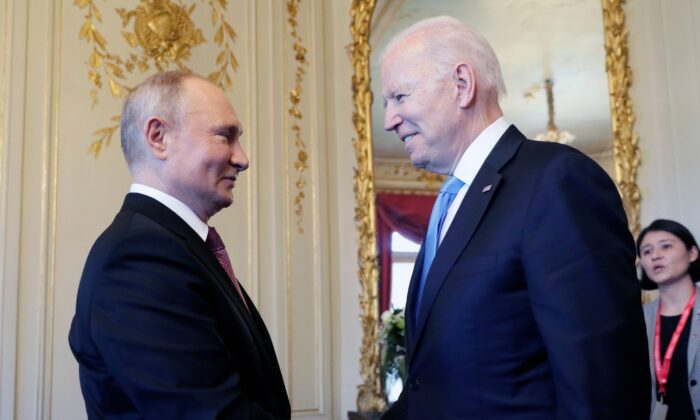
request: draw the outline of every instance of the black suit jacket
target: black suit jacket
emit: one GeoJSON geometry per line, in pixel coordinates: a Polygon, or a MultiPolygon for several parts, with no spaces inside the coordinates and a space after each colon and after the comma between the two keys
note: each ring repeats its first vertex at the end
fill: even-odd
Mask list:
{"type": "Polygon", "coordinates": [[[89,254],[79,286],[76,309],[69,337],[70,346],[79,364],[81,386],[89,418],[171,419],[290,419],[290,404],[272,343],[266,328],[252,301],[245,295],[250,312],[246,310],[230,279],[203,241],[179,216],[157,201],[145,195],[130,193],[113,222],[97,240],[89,254]]]}
{"type": "Polygon", "coordinates": [[[618,192],[610,179],[596,163],[576,150],[562,145],[528,140],[512,125],[498,142],[473,181],[435,257],[427,277],[419,318],[415,319],[415,295],[422,267],[423,249],[419,253],[408,293],[406,328],[408,379],[400,398],[384,418],[417,419],[635,419],[648,418],[650,380],[639,285],[635,273],[635,249],[618,192]]]}

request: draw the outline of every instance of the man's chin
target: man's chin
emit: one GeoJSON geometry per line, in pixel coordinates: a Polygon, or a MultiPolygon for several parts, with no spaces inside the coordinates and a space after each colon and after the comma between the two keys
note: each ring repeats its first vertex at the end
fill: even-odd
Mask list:
{"type": "Polygon", "coordinates": [[[426,169],[427,163],[427,162],[416,160],[411,159],[411,162],[414,167],[418,169],[426,169]]]}
{"type": "Polygon", "coordinates": [[[233,196],[232,194],[227,197],[222,197],[217,203],[220,209],[226,208],[231,206],[233,204],[234,200],[233,196]]]}

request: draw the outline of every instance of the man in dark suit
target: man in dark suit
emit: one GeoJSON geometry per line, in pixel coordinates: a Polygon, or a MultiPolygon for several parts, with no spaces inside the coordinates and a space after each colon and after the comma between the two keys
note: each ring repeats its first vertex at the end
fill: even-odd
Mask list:
{"type": "Polygon", "coordinates": [[[172,419],[290,419],[290,404],[270,336],[256,308],[236,278],[220,237],[207,223],[210,217],[233,202],[232,190],[239,173],[247,168],[249,163],[239,141],[242,126],[231,104],[219,88],[199,76],[167,71],[150,77],[131,92],[124,105],[121,123],[123,150],[134,182],[116,218],[95,243],[87,259],[79,287],[76,310],[68,340],[79,365],[81,387],[89,418],[172,419]]]}
{"type": "Polygon", "coordinates": [[[406,312],[407,380],[400,398],[385,415],[385,419],[643,419],[649,417],[649,378],[644,325],[634,264],[635,249],[618,192],[611,180],[597,164],[576,150],[560,144],[531,141],[503,119],[498,99],[505,90],[498,60],[485,38],[453,18],[441,17],[420,22],[395,37],[386,48],[382,64],[382,92],[386,106],[385,129],[396,132],[415,166],[450,176],[437,199],[427,233],[416,262],[408,294],[406,312]]]}

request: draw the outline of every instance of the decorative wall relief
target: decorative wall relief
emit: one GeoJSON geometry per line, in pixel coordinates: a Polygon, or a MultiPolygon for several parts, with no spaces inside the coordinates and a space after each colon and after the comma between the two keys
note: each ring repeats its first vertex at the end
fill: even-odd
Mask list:
{"type": "Polygon", "coordinates": [[[392,192],[437,194],[446,177],[442,175],[416,168],[407,159],[375,158],[373,162],[374,188],[378,192],[392,192]]]}
{"type": "Polygon", "coordinates": [[[286,4],[288,17],[287,21],[293,43],[293,49],[295,62],[294,81],[294,86],[289,93],[290,106],[288,112],[291,122],[291,127],[294,134],[294,144],[297,150],[297,155],[294,166],[297,172],[297,179],[295,183],[297,190],[294,200],[295,214],[297,217],[297,231],[301,234],[304,232],[303,227],[303,201],[305,197],[305,192],[306,180],[304,173],[308,167],[308,155],[306,145],[302,136],[301,127],[301,122],[303,115],[298,105],[301,104],[302,84],[305,73],[305,68],[308,64],[306,57],[307,50],[302,44],[302,40],[298,32],[298,16],[300,0],[288,0],[286,4]]]}
{"type": "Polygon", "coordinates": [[[371,17],[376,4],[375,0],[353,0],[351,8],[351,32],[353,40],[348,48],[353,69],[352,90],[354,109],[352,118],[355,126],[357,135],[353,140],[357,163],[354,176],[354,190],[356,198],[355,219],[359,242],[358,253],[359,270],[358,275],[361,284],[360,305],[360,317],[363,333],[360,360],[360,372],[363,382],[359,387],[357,398],[357,406],[360,411],[382,411],[386,405],[382,392],[380,369],[380,364],[378,312],[379,308],[377,287],[378,267],[376,242],[375,199],[374,182],[372,165],[371,112],[372,93],[370,89],[369,59],[371,48],[369,42],[371,17]]]}
{"type": "MultiPolygon", "coordinates": [[[[185,72],[191,71],[187,65],[194,48],[207,42],[202,30],[196,27],[192,18],[197,4],[186,5],[182,1],[162,0],[140,0],[137,6],[131,10],[116,8],[116,14],[121,18],[122,36],[134,51],[126,55],[120,55],[109,48],[108,41],[99,29],[104,19],[94,0],[75,0],[75,5],[86,12],[83,23],[79,31],[79,39],[87,41],[91,48],[88,64],[88,79],[91,83],[90,95],[93,107],[99,104],[99,92],[107,86],[112,97],[119,98],[126,96],[132,88],[128,83],[127,76],[137,73],[146,73],[153,69],[160,72],[172,67],[185,72]]],[[[233,90],[232,74],[238,69],[238,62],[232,50],[232,46],[237,36],[235,30],[226,20],[227,0],[206,0],[210,8],[214,42],[219,49],[215,64],[215,70],[208,74],[209,79],[225,90],[233,90]]],[[[111,124],[93,132],[94,139],[88,151],[98,158],[103,146],[108,146],[119,127],[120,115],[111,118],[111,124]]]]}
{"type": "Polygon", "coordinates": [[[628,224],[635,238],[640,232],[640,222],[641,192],[636,180],[641,159],[638,144],[638,135],[634,131],[635,116],[629,91],[632,81],[632,73],[629,63],[628,33],[625,20],[625,13],[623,7],[625,0],[602,0],[605,35],[606,67],[608,74],[613,135],[614,139],[613,148],[615,167],[615,180],[622,197],[623,204],[629,219],[628,224]]]}

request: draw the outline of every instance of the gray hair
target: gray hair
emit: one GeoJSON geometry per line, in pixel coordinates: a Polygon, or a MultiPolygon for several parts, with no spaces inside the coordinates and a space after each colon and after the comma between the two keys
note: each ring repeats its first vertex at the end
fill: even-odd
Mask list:
{"type": "Polygon", "coordinates": [[[199,76],[179,71],[166,71],[151,76],[131,90],[124,103],[121,116],[121,146],[130,171],[134,169],[143,159],[146,155],[146,144],[143,134],[144,126],[147,120],[153,116],[158,116],[166,120],[171,126],[177,129],[184,113],[183,94],[183,80],[193,77],[202,78],[199,76]]]}
{"type": "Polygon", "coordinates": [[[396,47],[416,34],[429,31],[431,36],[425,36],[421,38],[428,56],[432,61],[438,77],[443,78],[447,76],[458,62],[468,62],[474,67],[477,79],[489,90],[495,90],[499,97],[505,95],[506,90],[500,65],[497,57],[490,44],[481,34],[454,18],[447,16],[440,16],[419,21],[393,37],[384,50],[381,61],[396,47]]]}

